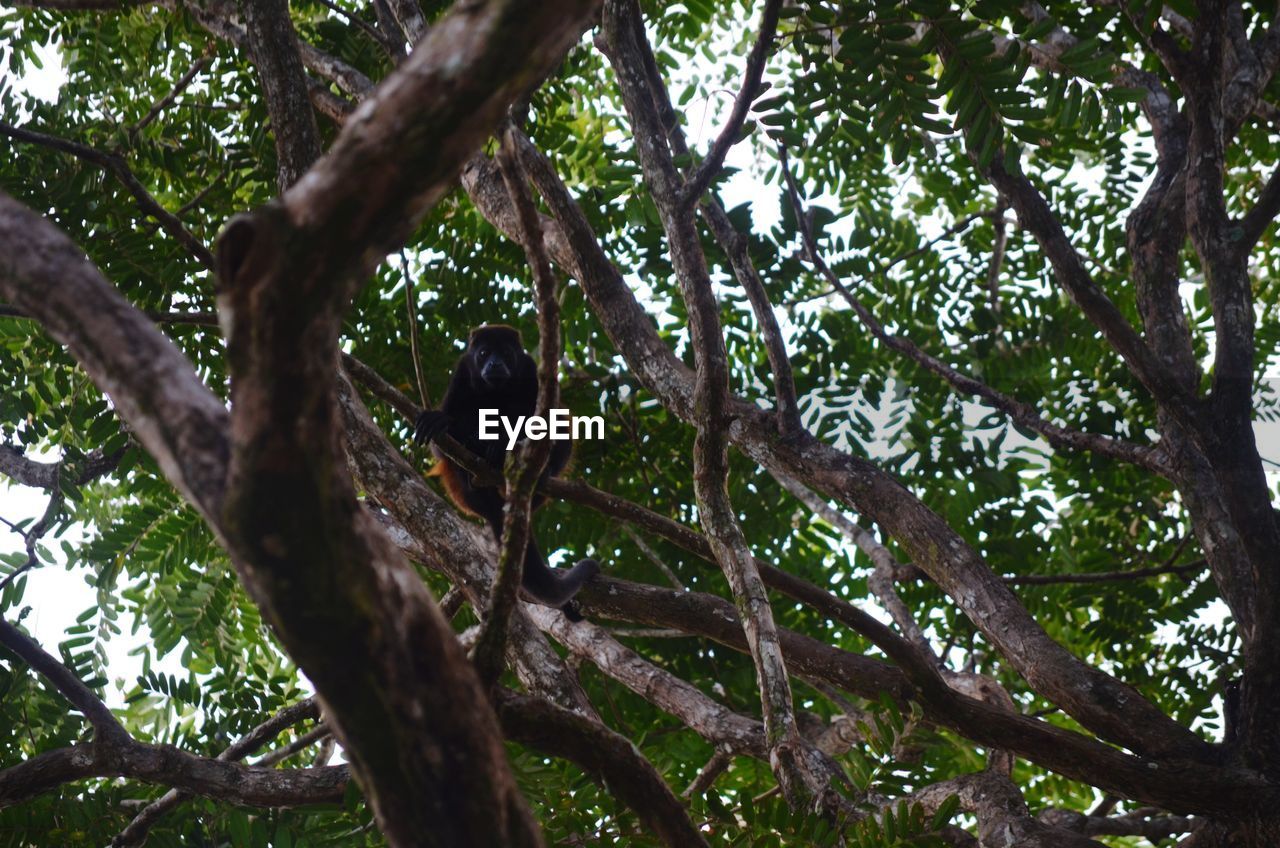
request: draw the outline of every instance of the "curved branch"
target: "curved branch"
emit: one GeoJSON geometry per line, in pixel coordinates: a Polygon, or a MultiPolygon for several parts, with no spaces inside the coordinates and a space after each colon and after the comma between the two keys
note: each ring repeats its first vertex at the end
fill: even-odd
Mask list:
{"type": "Polygon", "coordinates": [[[675,796],[652,765],[630,740],[597,722],[539,699],[498,688],[495,692],[496,708],[505,733],[512,740],[544,753],[569,760],[606,785],[608,791],[637,813],[647,828],[670,847],[707,846],[706,841],[691,822],[686,808],[675,796]]]}
{"type": "MultiPolygon", "coordinates": [[[[0,772],[0,808],[23,801],[70,782],[93,777],[124,777],[169,786],[216,799],[254,806],[285,806],[340,801],[349,777],[346,766],[299,770],[281,770],[242,766],[192,755],[171,746],[152,745],[133,740],[102,700],[66,667],[8,621],[0,620],[0,642],[55,686],[62,696],[84,714],[94,728],[94,742],[46,752],[0,772]]],[[[258,740],[273,726],[271,722],[251,733],[249,739],[258,740]]]]}
{"type": "Polygon", "coordinates": [[[689,316],[688,326],[696,367],[694,390],[694,487],[701,524],[737,603],[744,611],[741,622],[751,647],[770,750],[770,762],[786,797],[793,803],[805,796],[820,798],[825,806],[837,802],[825,763],[800,735],[795,720],[790,683],[766,589],[740,526],[728,492],[728,431],[731,418],[727,353],[715,297],[691,208],[681,202],[682,183],[673,162],[660,114],[665,92],[651,70],[656,66],[644,29],[638,4],[632,0],[604,0],[602,32],[632,126],[641,167],[668,238],[671,258],[689,316]]]}
{"type": "Polygon", "coordinates": [[[95,743],[118,746],[131,742],[129,735],[99,696],[78,679],[70,669],[46,652],[32,639],[15,626],[0,618],[0,642],[51,683],[68,702],[82,713],[94,728],[95,743]]]}
{"type": "Polygon", "coordinates": [[[1273,171],[1260,192],[1254,204],[1240,221],[1240,236],[1236,249],[1243,255],[1249,254],[1280,211],[1280,166],[1273,171]]]}
{"type": "Polygon", "coordinates": [[[72,479],[76,485],[83,485],[115,470],[125,451],[121,450],[106,454],[99,450],[92,451],[75,463],[66,458],[52,463],[28,459],[21,451],[10,445],[0,443],[0,472],[20,485],[51,491],[59,486],[59,475],[68,469],[77,472],[72,479]]]}
{"type": "Polygon", "coordinates": [[[102,276],[70,238],[40,216],[0,192],[0,296],[23,313],[36,319],[53,337],[64,344],[99,388],[109,395],[116,411],[186,499],[198,508],[211,525],[217,528],[230,448],[226,433],[229,418],[225,406],[201,381],[179,349],[142,313],[133,308],[102,276]]]}
{"type": "Polygon", "coordinates": [[[1194,432],[1197,414],[1196,398],[1189,395],[1183,383],[1168,373],[1135,329],[1096,282],[1045,199],[1028,178],[1019,173],[1010,173],[997,158],[987,169],[986,176],[1002,195],[1008,198],[1018,217],[1019,224],[1035,238],[1055,272],[1055,278],[1061,287],[1102,334],[1109,344],[1122,358],[1134,375],[1161,405],[1194,432]]]}
{"type": "MultiPolygon", "coordinates": [[[[532,537],[531,518],[536,487],[552,453],[551,439],[526,441],[517,448],[509,471],[497,575],[492,588],[484,622],[472,657],[483,682],[490,688],[500,673],[510,618],[517,603],[527,548],[532,537]]],[[[514,148],[513,129],[509,124],[503,133],[498,158],[500,171],[519,222],[519,240],[531,270],[539,331],[535,413],[545,418],[559,405],[559,366],[561,350],[560,306],[556,296],[557,284],[544,248],[539,220],[524,172],[514,148]]]]}

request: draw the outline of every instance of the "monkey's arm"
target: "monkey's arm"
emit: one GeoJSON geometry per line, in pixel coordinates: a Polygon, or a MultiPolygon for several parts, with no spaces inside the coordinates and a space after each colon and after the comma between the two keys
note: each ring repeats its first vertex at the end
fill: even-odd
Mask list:
{"type": "Polygon", "coordinates": [[[460,360],[453,373],[439,410],[423,410],[416,419],[413,438],[417,444],[426,444],[431,442],[449,429],[466,403],[469,392],[467,386],[470,377],[465,359],[460,360]]]}
{"type": "Polygon", "coordinates": [[[418,444],[424,444],[429,443],[448,430],[450,423],[450,417],[443,410],[423,410],[416,419],[413,436],[414,441],[418,444]]]}

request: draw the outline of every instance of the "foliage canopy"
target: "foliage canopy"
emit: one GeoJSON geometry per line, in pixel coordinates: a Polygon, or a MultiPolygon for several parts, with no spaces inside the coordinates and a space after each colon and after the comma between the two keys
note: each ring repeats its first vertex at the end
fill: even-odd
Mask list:
{"type": "MultiPolygon", "coordinates": [[[[1225,763],[1253,769],[1247,791],[1274,799],[1280,754],[1274,731],[1221,754],[1224,685],[1254,680],[1241,708],[1253,716],[1280,682],[1259,652],[1277,632],[1274,490],[1250,427],[1277,417],[1264,380],[1279,345],[1274,163],[1279,42],[1271,4],[903,1],[765,3],[780,19],[741,131],[729,123],[762,18],[760,3],[641,3],[645,30],[684,142],[644,133],[615,71],[628,58],[597,21],[513,114],[553,165],[666,348],[702,369],[667,204],[643,147],[660,147],[679,173],[694,173],[726,124],[737,140],[706,194],[742,242],[724,238],[706,210],[690,232],[710,271],[732,395],[772,412],[785,395],[741,261],[748,258],[781,335],[803,429],[838,453],[871,461],[909,491],[902,509],[885,482],[821,458],[789,464],[786,434],[734,435],[726,491],[753,556],[924,640],[955,689],[1004,710],[1162,762],[1156,727],[1122,738],[1026,669],[1048,661],[1033,643],[1001,645],[981,622],[1002,608],[910,510],[933,511],[1016,596],[1035,625],[1084,664],[1126,683],[1188,734],[1169,742],[1170,761],[1225,763]]],[[[133,306],[151,316],[223,402],[235,380],[216,320],[214,245],[230,218],[277,198],[281,156],[260,77],[231,3],[123,3],[72,12],[34,1],[0,13],[0,130],[12,147],[0,161],[0,189],[62,230],[133,306]],[[31,96],[20,86],[53,54],[66,74],[52,101],[31,96]]],[[[110,706],[131,737],[210,758],[313,690],[245,588],[236,558],[58,334],[46,332],[23,306],[0,309],[0,473],[46,491],[28,515],[3,515],[17,544],[0,561],[0,615],[11,624],[60,599],[40,590],[46,569],[68,568],[92,586],[93,602],[49,651],[110,706]],[[142,673],[123,677],[116,664],[128,649],[142,673]]],[[[851,845],[966,844],[965,828],[986,842],[989,812],[957,778],[1003,764],[1001,739],[978,738],[926,697],[843,686],[832,657],[886,657],[870,634],[777,590],[770,595],[775,625],[826,646],[796,669],[785,646],[796,724],[844,769],[849,802],[877,813],[845,831],[851,845]]],[[[340,348],[416,401],[413,332],[426,395],[438,400],[471,326],[510,322],[532,343],[540,335],[526,252],[478,191],[474,163],[355,292],[341,320],[340,348]]],[[[561,280],[562,401],[576,413],[605,416],[606,438],[577,444],[573,476],[698,531],[708,516],[695,480],[696,416],[656,385],[623,339],[627,317],[609,312],[552,245],[561,280]]],[[[830,821],[784,799],[768,757],[733,747],[636,686],[601,651],[550,630],[603,724],[631,740],[677,794],[711,764],[732,766],[691,797],[689,816],[710,844],[836,844],[830,821]]],[[[1011,778],[1030,812],[1020,844],[1172,844],[1197,821],[1232,833],[1243,818],[1214,805],[1065,768],[1010,730],[1011,778]]],[[[289,3],[325,150],[345,132],[337,117],[395,71],[406,38],[391,11],[414,3],[289,3]]],[[[184,800],[150,828],[148,845],[384,845],[372,811],[353,782],[311,804],[243,806],[215,796],[184,800]]],[[[736,715],[762,715],[758,664],[709,630],[707,606],[627,618],[600,591],[584,593],[586,615],[643,660],[736,715]]],[[[536,518],[539,536],[561,563],[592,554],[614,579],[736,599],[716,564],[641,526],[556,498],[536,518]]],[[[643,818],[579,763],[509,740],[507,758],[548,844],[657,845],[643,818]]],[[[107,845],[166,785],[97,774],[0,809],[0,845],[107,845]]],[[[0,767],[87,740],[86,719],[5,643],[0,666],[0,767]]],[[[408,444],[412,421],[376,391],[364,395],[378,427],[419,468],[429,456],[408,444]]],[[[331,762],[329,742],[292,751],[282,764],[299,770],[331,762]]],[[[419,570],[438,598],[454,583],[427,560],[419,570]]],[[[268,741],[277,750],[316,727],[313,715],[268,741]]],[[[534,175],[546,221],[567,224],[534,175]]],[[[459,633],[480,621],[471,602],[452,621],[459,633]]],[[[423,20],[436,25],[449,4],[423,2],[423,20]]],[[[625,33],[627,3],[605,8],[625,33]]]]}

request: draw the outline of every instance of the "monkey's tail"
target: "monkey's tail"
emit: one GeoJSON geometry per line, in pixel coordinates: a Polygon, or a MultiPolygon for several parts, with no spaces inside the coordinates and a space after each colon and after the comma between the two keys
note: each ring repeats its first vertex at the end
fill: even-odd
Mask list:
{"type": "Polygon", "coordinates": [[[572,568],[566,571],[551,568],[546,563],[535,541],[531,538],[527,549],[523,573],[522,586],[528,594],[541,603],[560,608],[571,621],[582,621],[583,617],[571,600],[584,584],[599,572],[600,566],[596,560],[589,558],[582,559],[572,568]]]}

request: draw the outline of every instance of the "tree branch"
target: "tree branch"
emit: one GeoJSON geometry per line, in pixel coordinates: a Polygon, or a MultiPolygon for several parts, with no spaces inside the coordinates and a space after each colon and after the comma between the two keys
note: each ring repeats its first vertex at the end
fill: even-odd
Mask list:
{"type": "Polygon", "coordinates": [[[197,58],[183,75],[174,83],[169,92],[154,103],[143,117],[129,127],[126,132],[132,144],[140,132],[156,119],[163,111],[175,103],[177,99],[190,85],[198,74],[210,65],[213,60],[207,48],[205,54],[197,58]]]}
{"type": "Polygon", "coordinates": [[[154,218],[165,231],[180,244],[207,269],[212,270],[214,266],[214,258],[209,250],[176,216],[169,212],[151,195],[137,178],[121,156],[113,152],[104,152],[80,143],[0,122],[0,134],[18,141],[39,145],[71,155],[95,165],[113,174],[135,200],[139,208],[144,214],[154,218]]]}
{"type": "Polygon", "coordinates": [[[94,741],[44,753],[0,772],[0,808],[29,799],[66,783],[92,777],[123,777],[175,787],[215,799],[253,806],[289,806],[340,801],[349,778],[346,766],[284,771],[242,766],[192,755],[173,747],[144,744],[133,739],[101,700],[68,669],[15,626],[0,619],[0,642],[48,680],[66,699],[88,719],[94,729],[94,741]]]}
{"type": "MultiPolygon", "coordinates": [[[[277,736],[280,732],[303,721],[319,718],[319,708],[313,697],[287,707],[254,728],[219,754],[216,760],[230,762],[241,760],[277,736]]],[[[168,812],[190,797],[190,793],[174,790],[169,791],[140,810],[124,829],[112,841],[112,848],[132,848],[143,844],[151,828],[168,812]]]]}
{"type": "Polygon", "coordinates": [[[0,808],[30,799],[70,782],[92,778],[126,778],[174,788],[222,802],[255,807],[284,807],[340,803],[351,776],[347,765],[285,770],[235,764],[195,756],[170,746],[152,745],[130,740],[101,755],[94,745],[82,744],[47,752],[0,772],[0,808]]]}
{"type": "Polygon", "coordinates": [[[799,227],[805,252],[811,264],[846,301],[865,327],[885,346],[905,356],[945,381],[959,394],[979,399],[989,406],[1002,412],[1018,424],[1039,433],[1056,448],[1093,452],[1136,465],[1166,477],[1170,470],[1157,449],[1098,434],[1087,433],[1058,425],[1047,420],[1031,405],[1003,393],[961,372],[924,351],[908,339],[887,330],[875,316],[833,272],[822,257],[810,228],[798,187],[790,171],[784,149],[781,153],[781,162],[788,193],[799,227]]]}
{"type": "Polygon", "coordinates": [[[820,497],[792,478],[775,473],[775,479],[813,512],[820,516],[856,545],[873,562],[873,573],[868,579],[868,587],[878,598],[908,642],[914,646],[920,656],[940,666],[940,661],[922,630],[893,587],[893,575],[898,565],[887,548],[874,539],[871,533],[829,505],[820,497]]]}
{"type": "Polygon", "coordinates": [[[999,160],[994,160],[987,170],[987,177],[1009,201],[1017,213],[1020,225],[1032,234],[1052,266],[1058,283],[1097,328],[1138,379],[1164,408],[1193,430],[1197,410],[1194,397],[1189,396],[1182,384],[1167,373],[1129,322],[1091,276],[1045,199],[1025,176],[1008,172],[999,160]]]}
{"type": "Polygon", "coordinates": [[[257,0],[242,4],[248,38],[249,54],[256,68],[272,124],[278,160],[278,185],[281,192],[295,184],[321,154],[321,146],[299,50],[299,40],[290,18],[288,0],[257,0]]]}
{"type": "Polygon", "coordinates": [[[727,491],[729,406],[727,353],[719,319],[719,312],[691,211],[681,200],[682,185],[664,139],[668,136],[659,114],[666,97],[661,79],[653,79],[654,64],[638,6],[630,0],[605,0],[602,29],[627,112],[631,120],[642,170],[661,217],[683,298],[689,313],[689,327],[696,368],[694,391],[694,484],[700,519],[715,556],[740,608],[760,691],[771,765],[789,802],[795,804],[805,797],[817,798],[824,807],[835,808],[839,795],[829,788],[830,775],[826,762],[801,736],[796,728],[789,680],[765,586],[740,527],[727,491]]]}
{"type": "Polygon", "coordinates": [[[672,848],[708,845],[691,821],[687,811],[651,764],[629,740],[598,722],[556,706],[550,702],[498,688],[495,693],[497,711],[508,738],[546,754],[570,760],[607,787],[609,792],[637,813],[647,829],[672,848]]]}
{"type": "MultiPolygon", "coordinates": [[[[742,85],[735,99],[729,118],[703,160],[682,188],[678,203],[687,207],[697,203],[721,169],[729,149],[737,142],[751,105],[759,95],[761,79],[776,32],[782,0],[764,0],[757,37],[748,58],[742,85]]],[[[677,126],[672,126],[675,132],[682,132],[677,126]]]]}
{"type": "Polygon", "coordinates": [[[1007,777],[990,770],[934,784],[915,794],[912,799],[919,802],[928,815],[935,811],[947,797],[954,795],[959,798],[961,808],[974,815],[978,823],[979,844],[983,846],[1016,845],[1020,848],[1105,848],[1103,844],[1071,831],[1056,827],[1032,817],[1019,790],[1007,777]]]}
{"type": "Polygon", "coordinates": [[[105,746],[126,744],[130,739],[128,733],[98,696],[74,675],[70,669],[43,650],[36,642],[8,621],[0,619],[0,642],[51,683],[62,696],[84,715],[93,727],[95,743],[105,746]]]}
{"type": "Polygon", "coordinates": [[[1280,212],[1280,167],[1277,167],[1265,183],[1254,204],[1239,222],[1240,236],[1236,248],[1238,252],[1245,256],[1251,253],[1266,229],[1280,212]]]}
{"type": "MultiPolygon", "coordinates": [[[[750,257],[750,244],[747,236],[737,231],[715,196],[702,197],[706,186],[694,193],[671,198],[672,214],[678,219],[689,219],[687,199],[700,200],[699,207],[717,242],[725,252],[734,275],[746,293],[760,328],[773,375],[778,432],[786,437],[802,428],[793,374],[785,343],[765,287],[750,257]]],[[[655,59],[645,41],[639,55],[639,70],[643,71],[645,85],[660,123],[666,128],[666,136],[672,152],[681,157],[692,156],[655,59]]],[[[758,86],[769,42],[776,27],[777,10],[766,6],[761,33],[751,60],[759,62],[759,67],[749,64],[747,83],[758,86]]],[[[685,183],[683,191],[690,190],[691,184],[685,183]]],[[[747,106],[754,97],[747,96],[747,106]]]]}
{"type": "Polygon", "coordinates": [[[25,315],[35,318],[56,339],[65,344],[96,385],[106,393],[141,445],[155,457],[163,472],[191,504],[197,507],[213,527],[217,527],[229,452],[226,407],[206,387],[177,348],[149,319],[136,310],[103,278],[74,243],[48,221],[0,193],[0,295],[25,315]]]}
{"type": "MultiPolygon", "coordinates": [[[[209,0],[196,4],[189,3],[184,0],[153,0],[157,5],[175,12],[186,14],[212,34],[249,51],[249,36],[239,20],[236,0],[209,0]]],[[[367,76],[351,65],[319,50],[306,41],[298,41],[298,49],[301,60],[307,69],[337,86],[349,96],[362,97],[372,90],[374,84],[367,76]]]]}
{"type": "MultiPolygon", "coordinates": [[[[497,573],[491,592],[485,619],[472,657],[485,688],[492,688],[500,673],[510,618],[517,602],[527,548],[531,539],[530,519],[534,501],[534,491],[551,455],[552,440],[527,440],[516,449],[507,478],[503,526],[497,573]]],[[[519,223],[519,240],[531,270],[539,331],[536,413],[546,419],[559,404],[560,312],[556,282],[543,246],[539,220],[514,144],[514,129],[508,125],[504,130],[497,161],[519,223]]]]}
{"type": "MultiPolygon", "coordinates": [[[[71,480],[76,485],[84,485],[114,470],[125,452],[121,450],[106,454],[99,450],[91,451],[75,462],[65,457],[57,462],[47,463],[26,458],[21,451],[10,445],[0,443],[0,472],[20,485],[51,491],[58,487],[60,475],[69,470],[75,472],[71,480]]],[[[0,315],[4,310],[0,306],[0,315]]]]}
{"type": "Polygon", "coordinates": [[[429,28],[419,6],[418,0],[387,0],[388,7],[403,31],[411,46],[417,44],[426,34],[429,28]]]}

